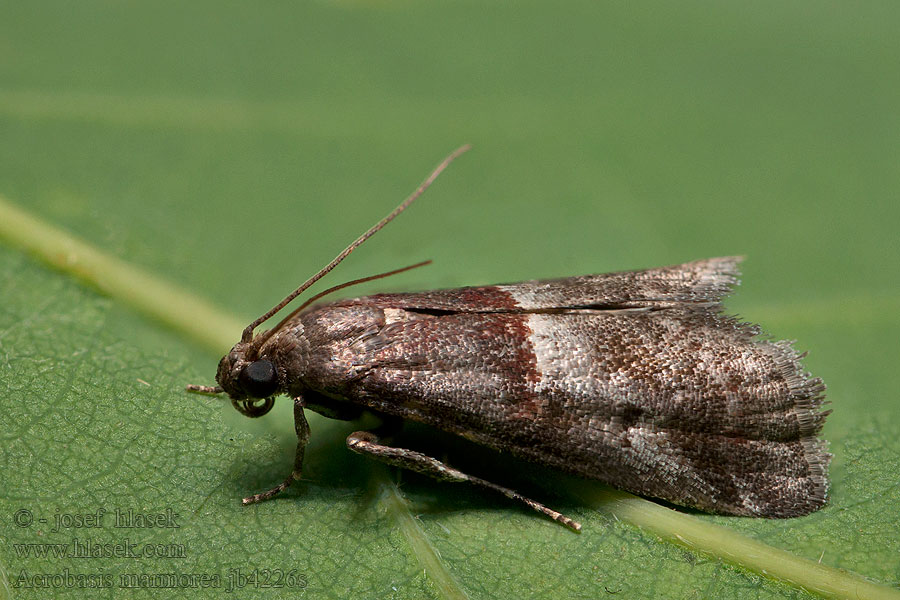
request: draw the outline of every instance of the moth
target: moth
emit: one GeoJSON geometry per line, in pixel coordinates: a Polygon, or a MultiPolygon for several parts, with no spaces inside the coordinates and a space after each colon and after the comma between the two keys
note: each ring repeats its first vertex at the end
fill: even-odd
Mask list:
{"type": "Polygon", "coordinates": [[[365,410],[382,417],[385,427],[355,432],[346,439],[349,450],[448,482],[469,482],[521,502],[576,531],[582,527],[577,522],[513,490],[463,472],[420,452],[388,445],[381,437],[397,421],[416,421],[533,462],[606,483],[631,492],[714,513],[777,518],[805,515],[822,507],[827,499],[829,454],[818,436],[827,413],[821,410],[825,385],[805,372],[790,342],[761,338],[759,327],[722,314],[721,298],[738,282],[738,257],[713,258],[668,267],[509,284],[411,293],[379,294],[312,306],[322,296],[350,285],[399,273],[424,263],[342,284],[312,297],[270,329],[254,335],[257,326],[272,317],[412,203],[457,156],[469,148],[464,146],[446,158],[412,195],[279,304],[246,327],[240,340],[219,362],[215,386],[187,386],[193,392],[228,395],[236,409],[250,418],[267,414],[278,394],[292,398],[298,443],[292,472],[279,486],[244,499],[244,505],[270,499],[301,478],[304,451],[310,435],[305,409],[336,419],[356,419],[365,410]]]}

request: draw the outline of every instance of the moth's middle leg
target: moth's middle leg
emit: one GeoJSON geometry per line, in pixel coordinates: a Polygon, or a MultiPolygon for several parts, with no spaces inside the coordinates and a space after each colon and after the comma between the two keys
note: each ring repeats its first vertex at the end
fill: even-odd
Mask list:
{"type": "Polygon", "coordinates": [[[294,408],[295,430],[298,440],[293,469],[291,473],[282,483],[267,491],[248,497],[242,499],[242,504],[247,505],[264,501],[269,499],[280,493],[289,487],[293,482],[301,478],[302,465],[304,457],[305,448],[308,443],[310,435],[310,429],[304,413],[305,402],[301,396],[294,399],[294,408]]]}
{"type": "Polygon", "coordinates": [[[560,513],[524,496],[513,490],[467,474],[455,469],[436,459],[415,451],[380,444],[375,433],[367,431],[357,431],[348,436],[347,445],[349,449],[388,464],[421,473],[442,481],[455,482],[467,482],[502,494],[509,498],[523,503],[574,531],[580,531],[582,525],[560,513]]]}

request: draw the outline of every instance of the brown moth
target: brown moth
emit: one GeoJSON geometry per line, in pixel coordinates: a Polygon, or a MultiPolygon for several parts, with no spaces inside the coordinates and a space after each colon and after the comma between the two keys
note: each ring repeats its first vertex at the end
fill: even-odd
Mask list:
{"type": "MultiPolygon", "coordinates": [[[[219,363],[216,387],[188,385],[188,391],[229,395],[236,409],[253,418],[269,412],[277,394],[292,397],[298,445],[292,474],[274,489],[243,499],[245,505],[271,498],[299,479],[309,432],[305,408],[336,419],[355,419],[365,410],[392,422],[406,419],[423,423],[494,449],[643,495],[715,513],[778,518],[809,514],[825,505],[828,487],[826,442],[817,438],[827,413],[820,410],[826,386],[805,372],[789,342],[759,339],[760,328],[723,315],[720,300],[738,282],[737,257],[716,258],[653,269],[417,293],[381,294],[308,307],[315,300],[342,287],[404,271],[419,265],[343,284],[313,297],[269,330],[253,336],[254,328],[283,308],[415,200],[466,146],[451,154],[406,201],[347,248],[325,268],[244,330],[242,338],[219,363]]],[[[424,473],[444,481],[472,483],[507,495],[577,531],[580,524],[510,489],[461,472],[427,455],[379,442],[380,431],[358,431],[346,438],[349,449],[389,464],[424,473]]]]}

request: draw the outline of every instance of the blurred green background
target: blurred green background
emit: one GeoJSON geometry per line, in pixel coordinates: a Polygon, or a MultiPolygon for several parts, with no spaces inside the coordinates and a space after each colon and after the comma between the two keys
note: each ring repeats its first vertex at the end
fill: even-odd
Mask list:
{"type": "MultiPolygon", "coordinates": [[[[356,293],[448,287],[656,266],[719,255],[745,254],[743,285],[727,307],[811,352],[804,364],[827,382],[833,414],[824,427],[834,453],[832,503],[818,514],[786,522],[699,516],[810,559],[861,573],[895,587],[900,583],[898,403],[900,118],[900,9],[895,2],[330,2],[87,2],[0,3],[0,195],[110,253],[193,291],[245,322],[267,309],[407,195],[442,157],[464,142],[474,145],[416,205],[340,267],[330,284],[432,258],[435,265],[359,289],[356,293]]],[[[807,593],[678,549],[566,498],[555,500],[587,527],[580,537],[491,496],[402,474],[400,490],[409,508],[399,518],[365,461],[342,448],[352,425],[316,423],[308,463],[310,481],[277,502],[241,510],[236,498],[281,480],[290,464],[294,441],[284,408],[265,423],[250,423],[217,401],[185,397],[181,384],[211,382],[218,356],[4,245],[0,247],[0,403],[2,418],[0,514],[0,593],[22,598],[74,593],[15,586],[22,572],[225,572],[234,568],[299,569],[309,598],[598,597],[621,591],[627,597],[805,597],[807,593]],[[183,516],[180,530],[130,530],[133,540],[187,544],[187,558],[62,560],[16,556],[13,542],[68,541],[74,535],[109,542],[124,536],[113,529],[52,533],[12,525],[8,516],[23,507],[46,516],[119,508],[158,512],[172,507],[183,516]],[[422,547],[430,547],[449,583],[422,572],[422,547]]],[[[545,475],[509,474],[501,461],[496,476],[524,485],[545,475]]],[[[265,597],[297,597],[297,589],[274,588],[265,597]]],[[[205,591],[182,587],[170,592],[192,597],[205,591]]]]}

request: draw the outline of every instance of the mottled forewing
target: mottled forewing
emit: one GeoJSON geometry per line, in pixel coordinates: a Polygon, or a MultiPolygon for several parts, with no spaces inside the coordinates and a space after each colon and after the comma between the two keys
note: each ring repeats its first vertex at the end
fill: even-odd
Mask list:
{"type": "Polygon", "coordinates": [[[825,415],[820,409],[824,387],[820,380],[807,376],[790,344],[757,339],[758,329],[721,315],[713,298],[723,293],[735,278],[733,258],[689,263],[679,276],[676,267],[631,273],[618,285],[607,276],[501,286],[494,292],[507,294],[512,305],[507,311],[457,311],[433,308],[439,303],[430,294],[426,311],[413,306],[384,308],[385,326],[355,340],[340,358],[359,367],[351,392],[356,399],[378,410],[427,423],[498,449],[639,493],[710,511],[732,514],[784,517],[805,514],[822,506],[826,499],[828,454],[818,437],[825,415]],[[609,292],[615,289],[639,290],[640,302],[660,302],[643,308],[618,308],[622,296],[609,292]],[[565,281],[580,281],[574,302],[566,302],[565,281]],[[592,294],[586,281],[598,281],[598,291],[592,294]],[[590,307],[576,309],[584,299],[590,307]]]}
{"type": "Polygon", "coordinates": [[[716,302],[737,283],[737,267],[741,257],[720,257],[660,268],[525,282],[492,286],[466,287],[417,293],[381,294],[344,301],[348,303],[423,311],[470,312],[504,312],[590,308],[662,307],[677,304],[700,304],[716,302]]]}

